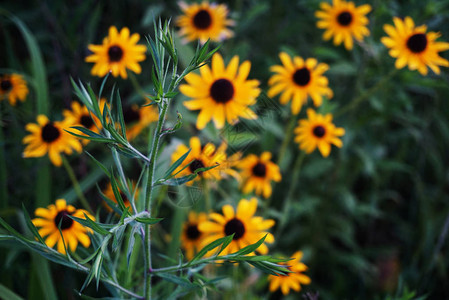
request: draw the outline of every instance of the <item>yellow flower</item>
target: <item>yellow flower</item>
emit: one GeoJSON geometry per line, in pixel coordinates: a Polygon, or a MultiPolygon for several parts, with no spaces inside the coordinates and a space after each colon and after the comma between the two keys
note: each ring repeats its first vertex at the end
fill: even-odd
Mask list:
{"type": "Polygon", "coordinates": [[[61,122],[56,121],[54,122],[50,121],[45,115],[39,115],[37,118],[37,124],[33,123],[29,123],[25,127],[31,134],[23,138],[23,143],[27,145],[23,153],[23,157],[41,157],[48,153],[51,162],[56,166],[61,166],[62,162],[61,153],[63,152],[69,155],[72,154],[73,150],[80,152],[82,151],[82,146],[78,139],[65,131],[65,130],[69,130],[70,125],[65,120],[61,122]]]}
{"type": "Polygon", "coordinates": [[[184,37],[183,41],[185,42],[198,40],[199,39],[201,43],[205,43],[209,39],[216,42],[220,42],[233,36],[233,32],[226,27],[235,25],[234,21],[227,19],[228,9],[225,4],[208,3],[207,1],[203,1],[200,5],[196,3],[189,5],[182,1],[179,4],[184,14],[176,18],[176,25],[180,27],[179,35],[184,37]]]}
{"type": "Polygon", "coordinates": [[[108,72],[112,72],[113,77],[120,76],[124,79],[128,78],[126,68],[138,74],[142,73],[139,63],[145,59],[146,46],[136,44],[140,38],[139,34],[135,33],[130,36],[130,30],[125,26],[119,33],[115,26],[111,26],[109,29],[109,33],[108,37],[104,38],[102,45],[89,45],[88,48],[94,53],[85,59],[86,62],[91,62],[95,63],[91,71],[92,75],[101,77],[105,76],[108,72]]]}
{"type": "MultiPolygon", "coordinates": [[[[105,196],[114,202],[117,203],[117,199],[115,197],[112,187],[111,183],[109,182],[104,190],[102,191],[105,196]]],[[[127,195],[119,188],[118,188],[120,195],[121,196],[124,203],[125,207],[131,207],[130,211],[132,211],[132,209],[130,201],[127,195]]],[[[134,197],[134,200],[137,200],[139,196],[139,189],[136,189],[136,185],[133,181],[133,187],[131,191],[135,195],[130,195],[134,197]]],[[[105,202],[105,206],[107,210],[111,212],[112,208],[108,205],[105,202]]]]}
{"type": "Polygon", "coordinates": [[[316,12],[315,16],[320,19],[317,23],[317,27],[321,29],[326,29],[323,35],[323,39],[326,40],[333,38],[334,45],[339,45],[343,42],[346,49],[350,51],[353,47],[353,41],[354,37],[358,41],[362,41],[364,37],[369,35],[369,31],[366,26],[369,22],[368,18],[365,15],[371,11],[371,6],[367,4],[362,5],[358,7],[351,1],[347,2],[343,0],[333,0],[332,5],[324,2],[320,3],[321,10],[316,12]]]}
{"type": "Polygon", "coordinates": [[[24,101],[29,91],[27,87],[26,82],[21,75],[15,74],[11,74],[9,75],[4,75],[0,77],[0,100],[8,99],[11,105],[15,107],[17,100],[24,101]]]}
{"type": "Polygon", "coordinates": [[[199,230],[209,235],[203,239],[202,247],[220,238],[234,234],[233,240],[229,245],[221,254],[222,255],[233,253],[247,246],[255,243],[267,235],[265,240],[256,251],[262,254],[268,254],[268,248],[266,243],[274,243],[274,236],[270,233],[267,230],[275,224],[275,221],[270,219],[266,220],[258,216],[254,216],[257,209],[257,198],[252,198],[251,200],[241,199],[237,207],[237,211],[230,205],[225,205],[222,207],[223,215],[216,213],[210,213],[209,218],[213,221],[207,221],[199,223],[199,230]]]}
{"type": "Polygon", "coordinates": [[[328,114],[324,115],[318,114],[312,109],[307,110],[308,119],[299,120],[299,124],[294,131],[296,135],[294,141],[300,144],[299,148],[303,150],[307,153],[311,153],[318,147],[319,150],[324,157],[329,156],[331,149],[331,143],[340,148],[341,148],[343,144],[339,138],[345,134],[345,130],[342,128],[337,128],[332,122],[332,114],[328,114]]]}
{"type": "MultiPolygon", "coordinates": [[[[208,179],[212,179],[217,181],[229,175],[239,179],[238,173],[234,170],[230,168],[238,162],[241,153],[237,153],[228,158],[226,153],[227,145],[226,143],[222,143],[218,148],[212,143],[207,143],[203,148],[198,137],[192,137],[190,140],[190,148],[191,150],[189,154],[179,167],[173,172],[174,174],[179,173],[176,177],[183,177],[194,173],[196,169],[215,166],[217,167],[203,172],[199,172],[197,177],[192,181],[187,182],[188,185],[191,185],[193,181],[200,180],[201,178],[208,179]]],[[[180,144],[172,155],[171,159],[173,163],[186,153],[188,152],[189,148],[183,144],[180,144]]]]}
{"type": "Polygon", "coordinates": [[[199,224],[207,220],[207,215],[204,213],[196,213],[192,211],[188,214],[188,219],[183,225],[181,239],[182,246],[185,250],[187,259],[191,260],[197,252],[197,251],[201,249],[201,244],[205,234],[201,232],[198,228],[199,224]]]}
{"type": "Polygon", "coordinates": [[[440,71],[439,66],[449,67],[449,61],[439,56],[439,52],[449,50],[449,43],[443,42],[437,42],[436,39],[440,37],[440,33],[434,32],[427,32],[427,26],[423,25],[416,27],[413,21],[410,17],[406,17],[404,21],[397,17],[392,18],[396,27],[388,24],[384,25],[384,30],[390,37],[382,37],[381,42],[388,48],[390,48],[389,54],[396,59],[395,68],[400,69],[408,65],[410,70],[418,70],[422,75],[426,75],[428,71],[427,66],[438,75],[440,71]]]}
{"type": "Polygon", "coordinates": [[[234,56],[226,69],[225,67],[222,56],[217,53],[212,56],[212,70],[206,65],[200,68],[201,76],[193,73],[188,74],[185,78],[188,84],[184,84],[180,86],[180,91],[187,96],[194,99],[183,103],[190,110],[201,110],[198,116],[196,125],[199,130],[204,129],[207,123],[212,119],[216,128],[220,129],[224,126],[226,119],[229,124],[235,124],[240,117],[248,119],[257,119],[256,115],[248,106],[252,105],[256,103],[256,99],[260,93],[259,85],[259,81],[255,80],[247,80],[251,65],[249,61],[244,61],[239,68],[239,56],[234,56]]]}
{"type": "Polygon", "coordinates": [[[280,100],[281,104],[285,105],[292,99],[291,109],[293,114],[297,114],[300,112],[302,105],[307,103],[308,96],[311,97],[315,106],[321,106],[322,102],[322,95],[332,99],[333,95],[332,91],[328,86],[328,79],[322,74],[330,68],[326,63],[319,63],[315,58],[309,58],[304,61],[301,57],[294,56],[293,61],[287,53],[282,52],[279,56],[282,62],[283,66],[277,65],[273,66],[269,69],[276,74],[271,77],[269,81],[270,88],[268,91],[268,96],[273,97],[281,93],[280,100]]]}
{"type": "Polygon", "coordinates": [[[158,120],[159,116],[157,109],[153,105],[149,106],[145,106],[139,107],[136,103],[131,106],[126,108],[125,107],[123,112],[124,120],[126,127],[126,132],[128,140],[132,140],[141,133],[141,131],[153,122],[158,120]]]}
{"type": "MultiPolygon", "coordinates": [[[[94,132],[99,133],[102,128],[102,125],[100,121],[95,115],[90,113],[87,107],[75,101],[72,101],[71,106],[71,110],[64,109],[63,115],[67,123],[69,123],[73,126],[79,126],[84,127],[94,132]]],[[[103,111],[104,104],[106,100],[102,99],[99,104],[101,112],[103,111]]],[[[82,139],[82,143],[85,145],[90,141],[87,139],[82,139]]],[[[80,132],[75,132],[81,135],[85,135],[84,133],[80,132]]]]}
{"type": "Polygon", "coordinates": [[[277,276],[273,275],[269,275],[268,279],[270,283],[269,288],[269,292],[274,292],[280,288],[283,294],[283,295],[287,295],[291,288],[298,293],[301,289],[301,284],[306,285],[311,284],[311,279],[307,276],[301,273],[307,270],[307,266],[301,262],[303,255],[302,251],[298,251],[293,254],[292,258],[295,258],[283,264],[288,265],[288,269],[293,273],[286,273],[286,275],[279,275],[277,276]]]}
{"type": "Polygon", "coordinates": [[[258,155],[251,154],[246,157],[238,164],[238,168],[242,169],[241,175],[243,179],[243,194],[251,193],[254,189],[257,195],[262,195],[266,198],[270,197],[272,193],[271,181],[279,182],[281,179],[281,175],[279,167],[275,163],[271,162],[271,152],[263,152],[259,159],[258,155]]]}
{"type": "Polygon", "coordinates": [[[82,209],[76,209],[71,205],[67,205],[65,199],[58,199],[55,204],[51,204],[46,208],[36,208],[35,213],[36,217],[32,221],[35,226],[41,228],[37,231],[45,240],[46,245],[51,248],[57,243],[57,251],[63,254],[67,254],[64,248],[63,239],[66,246],[71,252],[75,252],[79,242],[86,248],[90,246],[90,239],[87,233],[91,233],[92,231],[69,217],[70,216],[85,219],[84,213],[91,219],[94,220],[96,219],[88,212],[82,209]],[[62,237],[58,228],[60,226],[62,237]]]}

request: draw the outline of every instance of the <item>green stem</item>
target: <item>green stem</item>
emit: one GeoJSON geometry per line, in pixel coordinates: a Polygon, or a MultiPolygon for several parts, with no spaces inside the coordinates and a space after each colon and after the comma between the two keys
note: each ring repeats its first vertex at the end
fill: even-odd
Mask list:
{"type": "Polygon", "coordinates": [[[381,88],[390,81],[392,77],[398,73],[398,69],[395,68],[390,71],[387,75],[380,80],[373,86],[357,97],[355,98],[349,103],[345,106],[338,110],[334,115],[335,119],[336,118],[351,110],[356,108],[360,103],[374,94],[381,88]]]}
{"type": "Polygon", "coordinates": [[[203,189],[204,197],[205,201],[204,204],[205,206],[205,210],[208,214],[211,210],[211,205],[210,192],[210,188],[208,183],[206,179],[202,178],[201,181],[203,189]]]}
{"type": "Polygon", "coordinates": [[[93,213],[88,202],[83,193],[79,183],[73,170],[67,159],[63,154],[62,157],[62,161],[65,168],[72,183],[74,189],[81,203],[85,209],[89,212],[93,214],[93,213]]]}
{"type": "Polygon", "coordinates": [[[130,191],[129,199],[131,200],[130,203],[134,213],[137,213],[137,211],[133,195],[132,194],[132,186],[131,189],[128,187],[128,185],[121,162],[119,155],[116,149],[114,148],[113,148],[111,149],[113,158],[116,166],[119,172],[119,175],[121,179],[123,186],[129,191],[130,191]]]}
{"type": "MultiPolygon", "coordinates": [[[[151,202],[153,189],[153,185],[156,162],[157,152],[158,152],[161,135],[166,115],[169,103],[167,99],[162,99],[160,107],[159,119],[157,125],[155,132],[153,136],[153,140],[150,154],[149,154],[148,177],[146,194],[145,205],[145,209],[150,215],[151,218],[151,202]]],[[[147,224],[145,226],[144,240],[145,260],[145,299],[151,299],[151,272],[152,268],[151,255],[150,227],[151,225],[147,224]]]]}
{"type": "Polygon", "coordinates": [[[298,155],[294,164],[293,171],[293,175],[292,175],[290,184],[283,206],[282,216],[280,219],[280,223],[277,232],[275,236],[279,236],[287,223],[290,210],[291,202],[292,202],[293,194],[297,186],[297,182],[299,178],[300,173],[302,164],[306,155],[305,151],[301,151],[299,155],[298,155]]]}
{"type": "Polygon", "coordinates": [[[297,116],[292,114],[290,118],[289,122],[286,128],[286,133],[279,152],[277,162],[278,167],[282,162],[286,152],[287,148],[290,143],[295,125],[296,124],[297,116]]]}

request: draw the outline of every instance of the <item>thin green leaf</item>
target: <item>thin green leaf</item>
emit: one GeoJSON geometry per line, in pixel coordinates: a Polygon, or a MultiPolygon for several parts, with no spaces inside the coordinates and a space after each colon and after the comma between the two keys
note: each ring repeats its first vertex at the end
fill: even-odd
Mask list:
{"type": "Polygon", "coordinates": [[[158,223],[164,219],[165,218],[156,218],[140,217],[136,217],[135,220],[140,223],[152,225],[158,223]]]}
{"type": "Polygon", "coordinates": [[[85,219],[80,218],[72,216],[69,215],[70,218],[87,227],[93,230],[101,235],[108,235],[111,233],[105,229],[94,221],[88,217],[88,215],[84,213],[85,219]]]}
{"type": "Polygon", "coordinates": [[[190,153],[191,151],[191,149],[189,149],[189,150],[174,162],[169,168],[166,172],[163,178],[166,179],[168,179],[173,172],[181,165],[190,153]]]}
{"type": "Polygon", "coordinates": [[[33,224],[29,215],[26,209],[24,204],[22,202],[22,206],[23,212],[27,226],[34,236],[43,244],[45,244],[45,242],[39,233],[37,229],[34,224],[33,224]]]}
{"type": "Polygon", "coordinates": [[[110,176],[110,174],[106,167],[88,152],[86,151],[84,151],[97,165],[109,178],[110,176]]]}
{"type": "MultiPolygon", "coordinates": [[[[187,265],[188,266],[195,261],[200,259],[208,252],[216,248],[221,245],[228,240],[228,236],[221,238],[214,241],[210,243],[201,249],[193,258],[187,265]]],[[[233,239],[234,234],[232,234],[231,236],[233,239]]]]}

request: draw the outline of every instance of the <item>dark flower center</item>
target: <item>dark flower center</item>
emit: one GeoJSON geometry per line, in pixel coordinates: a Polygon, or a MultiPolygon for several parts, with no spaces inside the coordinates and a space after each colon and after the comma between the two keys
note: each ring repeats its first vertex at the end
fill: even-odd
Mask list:
{"type": "Polygon", "coordinates": [[[419,53],[423,52],[426,48],[428,43],[427,38],[425,34],[419,33],[421,34],[415,34],[410,37],[407,41],[407,45],[408,49],[414,53],[419,53]]]}
{"type": "Polygon", "coordinates": [[[226,223],[224,230],[226,235],[228,236],[234,234],[233,240],[237,240],[241,238],[244,235],[245,231],[245,227],[243,223],[238,219],[237,218],[233,218],[226,223]]]}
{"type": "Polygon", "coordinates": [[[195,224],[191,224],[186,228],[185,233],[189,240],[195,240],[199,238],[201,234],[202,233],[198,230],[198,226],[195,224]]]}
{"type": "Polygon", "coordinates": [[[296,70],[294,74],[293,75],[293,80],[296,84],[300,86],[304,86],[308,84],[309,83],[311,78],[310,71],[305,67],[302,68],[297,70],[296,70]]]}
{"type": "Polygon", "coordinates": [[[254,175],[258,177],[265,177],[266,173],[266,165],[260,162],[258,162],[252,169],[253,176],[254,175]]]}
{"type": "Polygon", "coordinates": [[[109,47],[108,51],[109,61],[112,62],[117,62],[121,60],[123,56],[123,49],[116,45],[113,46],[109,47]]]}
{"type": "Polygon", "coordinates": [[[313,129],[313,133],[316,137],[320,138],[324,136],[326,132],[324,127],[319,125],[317,126],[313,129]]]}
{"type": "Polygon", "coordinates": [[[59,212],[58,213],[54,219],[54,222],[56,226],[57,227],[61,226],[60,229],[63,230],[67,229],[72,227],[73,223],[73,220],[68,216],[72,214],[65,210],[59,212]]]}
{"type": "Polygon", "coordinates": [[[91,115],[82,115],[80,119],[81,126],[82,124],[83,126],[83,127],[87,128],[91,128],[94,124],[94,123],[91,117],[89,116],[91,115]]]}
{"type": "Polygon", "coordinates": [[[3,79],[0,84],[0,87],[3,91],[7,92],[12,89],[12,84],[10,80],[8,79],[3,79]]]}
{"type": "Polygon", "coordinates": [[[337,22],[342,26],[348,26],[352,21],[352,14],[346,11],[341,13],[337,16],[337,22]]]}
{"type": "Polygon", "coordinates": [[[233,85],[229,80],[225,79],[217,79],[212,85],[210,89],[210,96],[218,103],[226,103],[231,100],[234,94],[234,89],[233,85]]]}
{"type": "Polygon", "coordinates": [[[125,124],[130,124],[136,122],[140,120],[140,115],[138,111],[131,108],[127,108],[123,113],[124,120],[125,124]]]}
{"type": "Polygon", "coordinates": [[[48,143],[50,143],[58,139],[60,135],[61,134],[59,129],[54,126],[52,122],[48,122],[42,129],[41,136],[44,141],[48,143]]]}
{"type": "Polygon", "coordinates": [[[196,28],[201,29],[206,29],[210,27],[212,23],[212,19],[208,11],[204,10],[201,10],[194,16],[193,21],[193,22],[196,28]]]}
{"type": "MultiPolygon", "coordinates": [[[[190,163],[189,168],[192,173],[194,173],[197,169],[204,168],[205,166],[203,162],[200,160],[196,159],[191,162],[193,163],[190,163]]],[[[197,173],[200,175],[204,172],[201,171],[197,173]]]]}

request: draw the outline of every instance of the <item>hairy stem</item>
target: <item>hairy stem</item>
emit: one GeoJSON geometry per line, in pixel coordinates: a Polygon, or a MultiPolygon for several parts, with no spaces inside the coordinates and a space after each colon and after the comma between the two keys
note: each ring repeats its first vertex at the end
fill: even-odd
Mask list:
{"type": "MultiPolygon", "coordinates": [[[[159,148],[160,140],[163,127],[169,103],[167,99],[162,99],[160,107],[159,118],[156,129],[154,133],[151,150],[149,156],[148,175],[146,195],[145,204],[145,210],[150,214],[149,217],[151,217],[151,203],[153,188],[154,174],[155,170],[157,153],[159,148]]],[[[146,223],[144,233],[145,267],[145,299],[151,299],[151,269],[152,271],[151,252],[150,225],[146,223]]]]}

